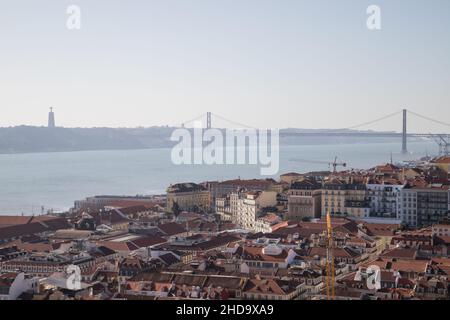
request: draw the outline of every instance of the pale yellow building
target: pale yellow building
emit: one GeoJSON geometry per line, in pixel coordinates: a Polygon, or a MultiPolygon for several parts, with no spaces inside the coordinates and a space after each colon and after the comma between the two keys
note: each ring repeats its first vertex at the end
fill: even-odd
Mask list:
{"type": "Polygon", "coordinates": [[[303,180],[303,175],[298,173],[292,172],[284,174],[283,173],[280,177],[280,181],[288,184],[289,185],[293,183],[294,182],[303,180]]]}
{"type": "Polygon", "coordinates": [[[292,184],[290,189],[288,193],[288,211],[286,215],[286,220],[300,221],[306,218],[320,218],[321,214],[321,184],[311,180],[302,180],[304,181],[295,182],[292,184]]]}
{"type": "Polygon", "coordinates": [[[322,190],[321,196],[322,198],[322,216],[326,216],[328,209],[333,216],[346,216],[362,218],[370,216],[370,203],[366,186],[363,184],[349,184],[335,180],[325,184],[322,190]]]}
{"type": "Polygon", "coordinates": [[[173,212],[173,209],[175,202],[180,210],[189,211],[203,211],[207,212],[211,210],[210,199],[210,192],[204,187],[200,185],[193,183],[182,183],[178,184],[172,185],[167,189],[167,201],[166,212],[173,212]]]}

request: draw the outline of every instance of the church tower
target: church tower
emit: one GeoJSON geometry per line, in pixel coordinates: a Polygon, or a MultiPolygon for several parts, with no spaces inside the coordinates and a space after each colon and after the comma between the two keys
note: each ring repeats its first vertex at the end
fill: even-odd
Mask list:
{"type": "Polygon", "coordinates": [[[48,115],[48,128],[54,128],[55,126],[55,119],[53,109],[51,106],[50,111],[48,115]]]}

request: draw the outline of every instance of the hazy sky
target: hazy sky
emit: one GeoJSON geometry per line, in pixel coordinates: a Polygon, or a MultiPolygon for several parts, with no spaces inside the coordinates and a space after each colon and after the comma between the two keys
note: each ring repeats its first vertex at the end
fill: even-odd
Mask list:
{"type": "MultiPolygon", "coordinates": [[[[0,2],[0,126],[45,124],[49,106],[55,107],[57,124],[64,126],[132,126],[175,125],[208,111],[254,126],[270,127],[333,128],[347,127],[406,108],[450,123],[450,0],[310,0],[130,0],[126,1],[100,0],[15,0],[0,2]],[[380,5],[382,12],[382,31],[369,31],[366,26],[366,8],[372,4],[380,5]],[[69,31],[66,27],[66,9],[71,3],[81,7],[81,30],[69,31]]],[[[445,127],[431,126],[425,121],[410,119],[415,131],[444,131],[445,127]]],[[[400,116],[391,120],[369,128],[400,130],[400,116]]]]}

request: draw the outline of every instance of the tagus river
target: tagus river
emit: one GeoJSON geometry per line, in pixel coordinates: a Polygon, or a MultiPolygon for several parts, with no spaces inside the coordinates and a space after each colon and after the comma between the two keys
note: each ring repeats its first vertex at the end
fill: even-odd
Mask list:
{"type": "MultiPolygon", "coordinates": [[[[174,165],[171,160],[171,149],[161,149],[94,151],[22,154],[0,154],[0,215],[15,214],[39,214],[43,205],[45,210],[52,208],[58,211],[70,208],[74,201],[88,196],[104,194],[127,195],[164,193],[166,187],[172,183],[191,181],[195,182],[241,178],[261,178],[259,165],[174,165]]],[[[368,168],[377,164],[389,162],[392,151],[394,162],[417,159],[429,153],[433,156],[437,151],[437,146],[432,142],[409,142],[409,155],[400,155],[400,144],[396,141],[391,143],[361,143],[353,144],[280,146],[280,166],[279,174],[293,171],[304,172],[314,170],[329,170],[328,164],[314,163],[314,161],[332,161],[336,155],[342,161],[348,162],[348,168],[368,168]],[[292,158],[311,160],[311,162],[292,162],[292,158]]]]}

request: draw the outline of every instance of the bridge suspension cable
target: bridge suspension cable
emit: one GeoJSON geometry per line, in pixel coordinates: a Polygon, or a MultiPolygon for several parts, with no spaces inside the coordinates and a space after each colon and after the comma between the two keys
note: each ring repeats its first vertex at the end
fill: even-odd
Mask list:
{"type": "Polygon", "coordinates": [[[198,120],[203,119],[201,118],[205,117],[206,113],[204,113],[188,121],[183,122],[182,125],[183,126],[189,123],[191,123],[198,120]]]}
{"type": "Polygon", "coordinates": [[[214,113],[211,114],[215,116],[213,117],[216,117],[224,121],[232,124],[237,126],[238,127],[252,129],[257,129],[254,127],[248,126],[248,125],[231,120],[214,113]]]}
{"type": "MultiPolygon", "coordinates": [[[[351,130],[356,129],[376,123],[390,118],[402,113],[404,110],[400,110],[384,116],[376,119],[355,125],[349,127],[337,129],[335,130],[351,130]]],[[[257,128],[229,119],[215,113],[210,113],[215,117],[240,128],[257,129],[257,128]]],[[[450,127],[450,123],[428,117],[409,110],[407,112],[420,118],[442,125],[450,127]]],[[[199,120],[205,117],[208,114],[204,113],[188,121],[183,122],[183,125],[199,120]]]]}
{"type": "Polygon", "coordinates": [[[450,127],[450,123],[445,122],[438,120],[425,116],[422,115],[412,111],[408,110],[408,113],[412,114],[418,117],[435,123],[450,127]]]}
{"type": "Polygon", "coordinates": [[[395,112],[374,120],[366,122],[360,124],[345,128],[341,129],[342,130],[348,130],[355,129],[372,124],[385,120],[401,113],[402,113],[402,110],[400,110],[395,112]]]}

